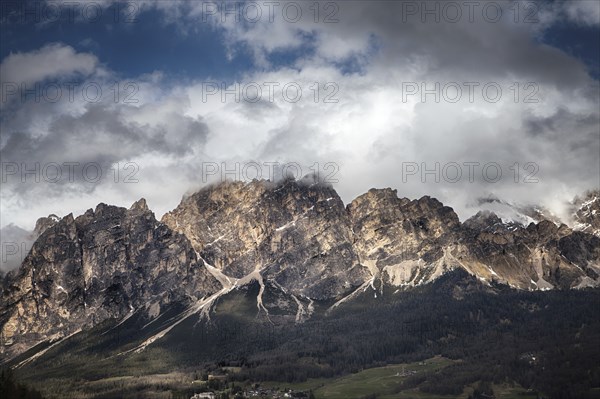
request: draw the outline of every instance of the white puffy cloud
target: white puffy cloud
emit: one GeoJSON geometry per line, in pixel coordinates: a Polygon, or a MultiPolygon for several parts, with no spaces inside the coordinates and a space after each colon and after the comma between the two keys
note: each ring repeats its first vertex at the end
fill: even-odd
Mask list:
{"type": "MultiPolygon", "coordinates": [[[[439,198],[456,209],[463,220],[475,212],[470,206],[479,197],[494,193],[505,200],[546,205],[561,213],[556,204],[598,184],[600,140],[597,133],[600,125],[596,98],[583,95],[585,89],[558,87],[551,83],[537,83],[536,103],[524,103],[524,95],[534,91],[521,89],[519,101],[515,103],[512,78],[497,79],[493,82],[504,90],[499,102],[486,101],[481,91],[486,79],[477,79],[479,86],[472,103],[465,92],[460,102],[450,103],[441,96],[438,104],[430,94],[424,103],[419,95],[409,96],[403,102],[403,83],[421,82],[423,78],[419,71],[402,70],[395,73],[388,71],[386,79],[368,69],[364,74],[343,74],[329,67],[308,67],[301,71],[285,70],[255,74],[246,78],[246,82],[298,82],[305,90],[303,99],[296,103],[285,102],[278,91],[274,94],[276,101],[267,105],[230,101],[222,102],[219,94],[210,95],[207,102],[202,102],[202,85],[191,86],[187,91],[192,103],[188,113],[203,115],[210,132],[205,151],[209,161],[242,160],[297,162],[305,166],[335,162],[339,167],[337,188],[346,202],[372,187],[395,187],[401,195],[413,198],[428,194],[439,198]],[[309,87],[312,81],[333,82],[339,87],[335,103],[315,102],[309,87]],[[462,179],[452,183],[454,172],[450,165],[455,163],[461,166],[462,179]],[[415,175],[403,174],[409,163],[420,168],[415,175]],[[502,177],[494,182],[496,165],[501,168],[502,177]],[[434,169],[439,166],[436,174],[423,174],[423,168],[434,169]],[[466,163],[477,163],[472,171],[466,163]],[[486,163],[492,167],[483,175],[486,163]]],[[[431,88],[435,82],[447,82],[444,74],[430,74],[427,82],[431,88]]]]}
{"type": "Polygon", "coordinates": [[[60,43],[54,43],[46,45],[40,49],[25,53],[20,52],[12,53],[4,59],[0,65],[0,74],[2,84],[9,83],[14,83],[20,86],[23,83],[29,86],[33,83],[51,79],[62,78],[76,75],[88,76],[95,72],[98,65],[98,60],[96,56],[90,53],[78,53],[70,46],[60,43]]]}

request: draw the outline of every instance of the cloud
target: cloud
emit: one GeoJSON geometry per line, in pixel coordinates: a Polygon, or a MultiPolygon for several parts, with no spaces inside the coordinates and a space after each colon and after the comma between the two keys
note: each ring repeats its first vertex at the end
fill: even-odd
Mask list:
{"type": "MultiPolygon", "coordinates": [[[[196,153],[201,152],[209,134],[208,127],[201,116],[185,114],[191,103],[184,94],[163,87],[161,73],[140,76],[133,80],[119,80],[117,74],[104,70],[101,74],[91,74],[77,85],[71,97],[65,93],[55,101],[13,101],[10,112],[4,110],[0,122],[2,137],[0,156],[2,160],[2,189],[0,193],[3,225],[12,222],[29,229],[39,216],[54,213],[63,216],[71,212],[82,212],[100,202],[114,203],[126,206],[143,196],[143,192],[157,189],[151,184],[163,181],[164,185],[178,184],[175,175],[180,173],[181,161],[187,157],[193,159],[196,153]],[[86,85],[98,86],[103,94],[93,101],[83,95],[86,85]],[[25,214],[21,209],[32,209],[25,214]],[[115,89],[119,95],[116,101],[115,89]]],[[[22,55],[23,59],[29,59],[45,51],[47,47],[22,55]]],[[[181,193],[187,188],[178,186],[181,193]]]]}
{"type": "Polygon", "coordinates": [[[589,0],[584,0],[582,1],[566,1],[564,4],[565,13],[570,20],[584,26],[600,26],[600,2],[589,0]]]}
{"type": "MultiPolygon", "coordinates": [[[[26,103],[2,119],[3,137],[2,158],[13,162],[65,160],[101,164],[107,173],[117,163],[134,162],[139,165],[138,184],[112,184],[110,180],[91,185],[81,179],[75,184],[52,185],[36,184],[11,186],[10,195],[3,197],[3,222],[31,224],[28,219],[47,214],[84,210],[102,201],[126,206],[143,195],[158,215],[173,208],[189,187],[201,187],[205,162],[227,163],[230,168],[237,162],[298,162],[308,173],[317,163],[321,173],[340,181],[334,185],[346,203],[372,187],[397,187],[400,195],[413,198],[431,194],[456,209],[463,220],[476,212],[476,198],[493,193],[503,200],[548,205],[558,214],[561,203],[598,184],[600,136],[598,82],[590,77],[583,62],[541,40],[547,28],[557,23],[564,10],[558,5],[538,10],[539,23],[514,22],[508,2],[496,2],[504,8],[503,18],[493,23],[482,17],[480,8],[471,22],[465,13],[459,22],[423,20],[420,14],[408,15],[401,2],[338,2],[334,23],[322,23],[327,10],[321,10],[320,22],[315,24],[310,2],[298,2],[306,17],[294,24],[280,17],[271,22],[264,18],[256,24],[213,18],[212,23],[235,63],[237,51],[253,54],[256,64],[228,84],[229,91],[251,84],[278,83],[271,102],[265,89],[260,101],[234,100],[230,93],[223,102],[221,90],[206,96],[207,75],[183,81],[168,80],[160,73],[136,77],[139,103],[127,104],[104,101],[98,103],[26,103]],[[284,99],[283,86],[292,83],[302,87],[302,98],[296,102],[284,99]],[[456,101],[449,101],[443,89],[448,84],[461,86],[462,96],[456,101]],[[503,90],[497,102],[486,98],[483,88],[487,85],[503,90]],[[488,165],[501,167],[500,180],[489,179],[495,168],[484,169],[488,165]],[[456,182],[443,173],[454,175],[454,166],[461,166],[461,177],[456,182]],[[471,101],[466,83],[476,84],[471,101]],[[418,89],[417,94],[407,95],[407,88],[418,89]],[[422,88],[436,91],[422,97],[422,88]],[[324,169],[331,162],[339,169],[324,169]],[[32,216],[21,212],[27,205],[32,216]]],[[[159,2],[167,23],[178,23],[193,32],[193,24],[202,22],[201,2],[159,2]]],[[[114,76],[96,76],[91,71],[87,81],[109,82],[114,76]]]]}
{"type": "Polygon", "coordinates": [[[5,273],[19,267],[31,248],[34,242],[32,233],[12,224],[0,228],[0,271],[5,273]]]}
{"type": "Polygon", "coordinates": [[[48,44],[41,48],[27,53],[18,52],[12,53],[5,58],[0,65],[0,73],[2,84],[10,82],[19,85],[24,84],[28,86],[34,83],[43,81],[47,79],[55,79],[68,77],[76,75],[83,76],[88,76],[92,74],[98,66],[98,60],[95,55],[88,53],[78,53],[70,46],[59,43],[48,44]]]}

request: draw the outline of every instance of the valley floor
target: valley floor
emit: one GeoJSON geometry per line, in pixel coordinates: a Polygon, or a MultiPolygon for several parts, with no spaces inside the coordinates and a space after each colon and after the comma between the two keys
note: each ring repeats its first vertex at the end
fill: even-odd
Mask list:
{"type": "MultiPolygon", "coordinates": [[[[193,373],[176,372],[165,374],[111,377],[93,381],[71,380],[50,380],[40,384],[33,383],[34,387],[47,393],[49,397],[88,399],[97,398],[138,398],[161,399],[192,398],[197,394],[212,395],[216,398],[286,398],[290,397],[324,399],[447,399],[454,398],[467,399],[472,397],[477,384],[468,385],[461,395],[438,395],[421,391],[419,387],[405,388],[406,380],[428,376],[435,376],[441,370],[457,362],[437,355],[436,357],[412,363],[396,364],[365,369],[353,374],[331,378],[318,378],[299,383],[264,382],[258,383],[248,381],[237,384],[220,383],[218,378],[212,375],[200,375],[193,373]]],[[[538,394],[523,388],[516,383],[491,385],[495,399],[538,399],[538,394]]],[[[224,375],[231,376],[238,372],[238,368],[226,367],[220,370],[224,375]]]]}

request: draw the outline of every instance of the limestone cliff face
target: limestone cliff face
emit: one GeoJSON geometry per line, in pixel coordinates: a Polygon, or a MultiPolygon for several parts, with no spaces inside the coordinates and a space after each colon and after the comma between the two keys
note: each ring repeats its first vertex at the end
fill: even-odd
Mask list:
{"type": "Polygon", "coordinates": [[[2,345],[0,349],[7,356],[17,353],[39,341],[54,336],[63,336],[82,328],[87,328],[108,318],[121,318],[134,310],[156,304],[160,305],[175,300],[197,299],[216,291],[221,287],[198,259],[188,240],[157,221],[142,199],[128,209],[101,204],[75,219],[70,214],[47,228],[36,241],[17,273],[5,284],[0,305],[0,318],[2,345]]]}
{"type": "Polygon", "coordinates": [[[186,235],[202,258],[227,275],[239,279],[259,272],[264,278],[273,280],[282,287],[292,293],[318,299],[334,297],[362,284],[369,276],[368,270],[360,264],[353,247],[353,238],[350,219],[340,198],[332,187],[321,184],[309,184],[289,180],[276,184],[266,181],[240,182],[228,182],[204,189],[186,199],[173,211],[165,215],[162,221],[174,230],[186,235]]]}
{"type": "Polygon", "coordinates": [[[495,216],[478,214],[464,223],[464,241],[469,244],[473,264],[485,265],[491,275],[478,274],[521,289],[545,289],[560,288],[564,289],[594,285],[598,285],[600,274],[600,240],[595,236],[573,231],[564,224],[559,226],[549,221],[543,221],[537,224],[532,223],[526,227],[500,223],[495,216]]]}
{"type": "Polygon", "coordinates": [[[429,282],[448,270],[457,266],[450,253],[455,251],[460,225],[458,217],[451,208],[445,206],[435,199],[427,197],[412,201],[405,198],[398,198],[396,190],[387,189],[379,190],[373,189],[348,204],[348,212],[351,218],[354,235],[354,247],[362,263],[368,266],[374,276],[386,282],[399,286],[411,286],[429,282]]]}
{"type": "Polygon", "coordinates": [[[600,285],[600,242],[597,236],[580,232],[574,232],[564,224],[559,226],[548,220],[530,224],[526,227],[516,223],[505,223],[492,212],[481,212],[461,224],[452,209],[444,206],[437,200],[427,197],[412,201],[398,198],[394,190],[372,190],[353,201],[348,207],[355,235],[354,247],[362,263],[368,265],[373,274],[384,282],[400,287],[417,285],[430,282],[449,270],[462,268],[487,283],[494,281],[528,290],[565,289],[600,285]]]}

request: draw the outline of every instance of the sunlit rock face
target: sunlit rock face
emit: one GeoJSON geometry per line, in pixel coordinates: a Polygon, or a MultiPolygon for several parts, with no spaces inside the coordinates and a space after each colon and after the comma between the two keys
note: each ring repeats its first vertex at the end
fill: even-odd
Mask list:
{"type": "Polygon", "coordinates": [[[458,252],[458,240],[460,228],[459,219],[452,209],[429,197],[413,200],[398,198],[396,190],[387,189],[379,190],[373,189],[349,203],[348,208],[354,234],[354,247],[362,263],[368,266],[374,276],[385,282],[400,286],[413,286],[429,282],[438,277],[443,273],[458,266],[452,254],[458,252]]]}
{"type": "Polygon", "coordinates": [[[230,277],[241,278],[253,273],[259,273],[267,279],[271,279],[292,293],[317,299],[321,299],[337,296],[363,283],[369,276],[369,271],[360,264],[353,247],[354,240],[349,216],[340,198],[333,188],[324,184],[287,180],[276,184],[266,181],[254,181],[249,183],[229,182],[207,188],[187,198],[174,210],[163,217],[163,222],[174,230],[186,235],[198,253],[209,263],[230,277]]]}
{"type": "Polygon", "coordinates": [[[472,258],[472,262],[483,265],[490,270],[490,278],[509,285],[515,288],[533,290],[544,290],[556,288],[564,289],[598,285],[600,268],[600,240],[593,235],[574,232],[564,224],[558,226],[554,223],[546,220],[536,224],[532,223],[525,227],[519,225],[498,223],[498,220],[492,221],[495,216],[485,216],[478,214],[464,223],[464,241],[468,244],[472,258]]]}
{"type": "Polygon", "coordinates": [[[0,350],[8,356],[19,352],[33,343],[54,336],[64,336],[82,328],[87,328],[108,318],[122,318],[134,310],[156,304],[160,305],[176,300],[195,300],[216,291],[221,287],[198,259],[188,240],[156,220],[153,213],[149,211],[144,200],[139,200],[129,210],[102,204],[75,219],[69,215],[45,228],[18,270],[9,275],[3,291],[0,317],[2,345],[0,350]]]}
{"type": "Polygon", "coordinates": [[[486,283],[494,281],[509,285],[515,288],[531,290],[564,289],[598,285],[600,273],[600,241],[593,235],[574,232],[564,224],[558,225],[548,220],[530,224],[526,227],[516,222],[503,222],[498,216],[488,211],[481,212],[461,224],[452,209],[444,206],[437,200],[427,197],[412,201],[405,198],[398,198],[395,189],[372,190],[353,201],[348,207],[355,235],[354,247],[362,264],[368,265],[373,274],[379,276],[382,281],[397,286],[412,286],[430,282],[449,270],[463,268],[486,283]]]}

